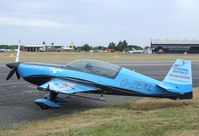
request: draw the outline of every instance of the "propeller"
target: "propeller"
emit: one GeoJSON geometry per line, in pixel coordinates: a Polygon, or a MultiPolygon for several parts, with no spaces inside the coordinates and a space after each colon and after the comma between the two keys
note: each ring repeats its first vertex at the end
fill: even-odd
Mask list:
{"type": "Polygon", "coordinates": [[[6,79],[7,80],[8,80],[12,77],[15,72],[18,80],[19,78],[20,80],[20,76],[18,72],[17,68],[19,64],[19,62],[14,62],[16,63],[10,63],[6,64],[8,68],[9,67],[11,70],[8,75],[6,79]]]}

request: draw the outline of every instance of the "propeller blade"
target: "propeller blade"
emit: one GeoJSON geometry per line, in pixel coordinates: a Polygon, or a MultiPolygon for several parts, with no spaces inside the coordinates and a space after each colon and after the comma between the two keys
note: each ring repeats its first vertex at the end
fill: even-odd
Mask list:
{"type": "Polygon", "coordinates": [[[8,80],[12,77],[16,70],[16,68],[15,68],[11,70],[6,79],[7,80],[8,80]]]}
{"type": "Polygon", "coordinates": [[[12,69],[14,68],[18,68],[17,67],[19,64],[19,62],[13,62],[15,63],[10,63],[6,64],[7,66],[8,67],[12,69]]]}
{"type": "Polygon", "coordinates": [[[8,80],[12,77],[15,72],[16,72],[17,79],[20,79],[20,76],[18,72],[17,68],[19,64],[19,62],[12,62],[14,63],[10,63],[6,64],[8,68],[9,67],[11,70],[6,79],[7,80],[8,80]]]}
{"type": "Polygon", "coordinates": [[[16,72],[17,79],[20,79],[20,76],[17,69],[16,72]]]}

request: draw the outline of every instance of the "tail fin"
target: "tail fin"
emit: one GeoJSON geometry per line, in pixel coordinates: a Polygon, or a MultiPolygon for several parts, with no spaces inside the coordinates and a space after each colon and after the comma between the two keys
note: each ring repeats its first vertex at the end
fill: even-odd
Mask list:
{"type": "Polygon", "coordinates": [[[174,64],[165,78],[164,81],[169,83],[180,84],[185,84],[192,85],[192,74],[191,65],[191,61],[187,60],[177,59],[175,63],[174,64]]]}
{"type": "MultiPolygon", "coordinates": [[[[178,89],[181,93],[186,95],[187,94],[189,94],[189,96],[187,95],[190,98],[192,98],[192,71],[191,62],[192,61],[188,60],[177,59],[163,81],[165,83],[171,84],[173,86],[178,89]]],[[[185,96],[182,98],[183,99],[185,96]]]]}
{"type": "Polygon", "coordinates": [[[15,62],[19,62],[20,51],[21,41],[19,41],[18,49],[17,52],[15,62]]]}

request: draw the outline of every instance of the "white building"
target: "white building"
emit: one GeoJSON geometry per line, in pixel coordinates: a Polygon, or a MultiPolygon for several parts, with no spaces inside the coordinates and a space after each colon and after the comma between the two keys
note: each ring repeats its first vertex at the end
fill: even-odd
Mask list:
{"type": "Polygon", "coordinates": [[[48,45],[46,44],[26,44],[28,45],[23,45],[23,49],[24,51],[33,52],[59,52],[63,51],[64,46],[63,45],[55,44],[48,45]]]}
{"type": "Polygon", "coordinates": [[[22,46],[24,47],[24,49],[23,47],[24,51],[33,52],[40,52],[44,51],[42,52],[46,51],[47,46],[44,44],[30,44],[22,46]]]}

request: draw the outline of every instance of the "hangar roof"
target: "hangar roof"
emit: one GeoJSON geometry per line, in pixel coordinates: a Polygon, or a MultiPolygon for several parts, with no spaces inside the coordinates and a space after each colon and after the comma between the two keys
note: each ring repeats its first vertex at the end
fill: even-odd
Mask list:
{"type": "Polygon", "coordinates": [[[191,44],[199,44],[199,40],[167,40],[169,39],[163,40],[157,39],[153,39],[151,42],[151,44],[182,44],[180,45],[186,44],[184,45],[191,44]]]}
{"type": "Polygon", "coordinates": [[[25,47],[39,47],[39,48],[47,46],[48,47],[65,47],[63,45],[55,44],[56,45],[52,45],[38,44],[28,44],[26,45],[22,45],[25,47]]]}
{"type": "Polygon", "coordinates": [[[45,47],[45,45],[41,44],[29,44],[25,45],[22,46],[26,47],[45,47]]]}

